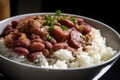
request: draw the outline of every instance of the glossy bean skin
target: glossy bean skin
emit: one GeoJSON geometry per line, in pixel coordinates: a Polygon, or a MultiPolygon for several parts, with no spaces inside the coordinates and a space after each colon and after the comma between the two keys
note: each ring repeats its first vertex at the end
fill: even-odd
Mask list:
{"type": "Polygon", "coordinates": [[[53,37],[50,41],[52,45],[53,43],[53,45],[57,43],[57,42],[53,37]]]}
{"type": "Polygon", "coordinates": [[[78,25],[81,25],[82,24],[84,20],[81,18],[75,18],[77,21],[78,25]]]}
{"type": "Polygon", "coordinates": [[[32,42],[28,48],[31,52],[39,52],[46,47],[45,46],[43,43],[39,42],[33,42],[33,44],[32,42]]]}
{"type": "Polygon", "coordinates": [[[15,29],[9,29],[11,30],[7,30],[5,33],[5,35],[7,35],[15,31],[15,29]]]}
{"type": "Polygon", "coordinates": [[[65,43],[55,43],[57,44],[53,45],[53,50],[55,51],[61,49],[67,49],[68,45],[65,43]]]}
{"type": "Polygon", "coordinates": [[[5,36],[10,33],[11,29],[12,31],[13,29],[11,25],[7,25],[4,29],[1,35],[1,36],[5,36]]]}
{"type": "Polygon", "coordinates": [[[45,41],[44,44],[45,44],[45,48],[50,49],[52,49],[53,45],[51,43],[47,41],[45,41]]]}
{"type": "Polygon", "coordinates": [[[7,31],[13,29],[11,25],[7,25],[4,30],[5,33],[7,31]]]}
{"type": "Polygon", "coordinates": [[[25,48],[21,47],[15,47],[13,50],[16,54],[21,55],[27,56],[29,54],[29,50],[25,48]]]}
{"type": "Polygon", "coordinates": [[[82,33],[85,35],[89,33],[91,30],[91,26],[87,24],[85,24],[84,29],[82,33]]]}
{"type": "Polygon", "coordinates": [[[46,58],[47,56],[48,58],[49,54],[50,54],[48,49],[43,49],[42,52],[46,58]]]}
{"type": "Polygon", "coordinates": [[[28,47],[30,44],[30,40],[28,39],[22,39],[20,40],[21,39],[17,40],[16,39],[15,46],[24,47],[28,47]]]}
{"type": "Polygon", "coordinates": [[[18,23],[18,21],[15,21],[15,20],[11,22],[13,28],[17,28],[16,27],[18,23]]]}
{"type": "Polygon", "coordinates": [[[35,61],[40,57],[40,53],[38,52],[32,52],[34,53],[30,53],[27,57],[27,58],[30,62],[34,62],[35,61]]]}
{"type": "Polygon", "coordinates": [[[26,17],[18,21],[13,21],[5,28],[3,34],[6,35],[2,37],[5,38],[5,43],[6,47],[7,47],[13,50],[16,54],[20,55],[24,55],[29,61],[34,63],[34,62],[38,61],[38,60],[40,56],[40,52],[47,58],[51,57],[55,50],[56,51],[61,49],[65,49],[70,51],[74,54],[77,48],[83,47],[87,45],[90,45],[91,36],[89,36],[89,34],[91,30],[91,26],[86,23],[85,23],[83,19],[72,16],[64,16],[66,15],[61,16],[54,16],[56,17],[55,19],[53,14],[51,17],[51,14],[47,19],[46,15],[33,17],[32,16],[28,17],[26,17]],[[48,25],[47,23],[48,21],[48,25]],[[82,35],[82,39],[81,37],[82,35]]]}

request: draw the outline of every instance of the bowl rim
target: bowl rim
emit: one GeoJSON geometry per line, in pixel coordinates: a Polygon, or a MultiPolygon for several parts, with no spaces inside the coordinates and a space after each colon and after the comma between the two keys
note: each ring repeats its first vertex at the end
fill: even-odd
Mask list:
{"type": "MultiPolygon", "coordinates": [[[[86,69],[93,68],[97,67],[102,66],[113,61],[114,61],[120,57],[120,49],[113,57],[106,61],[98,64],[86,67],[71,68],[65,69],[60,69],[48,68],[44,68],[37,66],[28,64],[15,61],[1,55],[0,54],[0,58],[4,59],[10,62],[21,65],[22,66],[33,68],[47,70],[75,70],[86,69]]],[[[53,15],[56,13],[52,12],[42,12],[38,13],[32,13],[22,14],[10,17],[10,18],[5,19],[1,21],[0,22],[1,25],[2,23],[8,21],[12,19],[21,18],[21,19],[27,16],[42,15],[53,15]]],[[[90,20],[97,23],[101,24],[113,31],[119,38],[120,40],[120,34],[114,29],[108,25],[102,22],[92,18],[84,16],[73,14],[66,13],[62,13],[62,15],[69,15],[82,18],[85,19],[90,20]]]]}

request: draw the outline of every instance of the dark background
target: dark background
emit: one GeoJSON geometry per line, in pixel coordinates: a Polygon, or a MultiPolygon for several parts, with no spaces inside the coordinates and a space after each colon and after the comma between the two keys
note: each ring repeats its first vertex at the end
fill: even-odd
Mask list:
{"type": "MultiPolygon", "coordinates": [[[[42,12],[54,12],[59,9],[64,13],[68,13],[80,15],[92,18],[100,21],[110,26],[116,30],[116,31],[120,33],[120,29],[119,26],[120,28],[119,20],[120,22],[119,17],[120,19],[119,11],[119,7],[120,7],[118,2],[114,1],[110,1],[110,0],[106,2],[105,2],[101,0],[99,1],[97,0],[93,2],[90,1],[92,0],[83,0],[85,1],[79,0],[81,1],[77,0],[11,0],[11,16],[15,16],[16,15],[29,13],[42,12]]],[[[106,74],[99,79],[100,80],[120,80],[120,59],[119,59],[106,74]]]]}

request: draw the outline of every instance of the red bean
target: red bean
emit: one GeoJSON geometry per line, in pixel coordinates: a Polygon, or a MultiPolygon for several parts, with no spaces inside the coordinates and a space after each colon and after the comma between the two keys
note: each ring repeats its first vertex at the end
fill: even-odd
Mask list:
{"type": "Polygon", "coordinates": [[[32,44],[34,42],[43,42],[42,39],[38,38],[40,39],[35,39],[31,40],[32,44]]]}
{"type": "Polygon", "coordinates": [[[45,46],[43,43],[39,42],[34,42],[30,44],[29,49],[31,52],[39,52],[46,47],[45,46]]]}
{"type": "Polygon", "coordinates": [[[65,43],[58,43],[54,45],[53,46],[53,50],[56,50],[54,51],[61,49],[65,49],[69,46],[65,43]]]}
{"type": "Polygon", "coordinates": [[[50,41],[53,45],[57,43],[57,42],[53,37],[50,41]]]}
{"type": "Polygon", "coordinates": [[[33,62],[40,57],[40,53],[38,52],[32,52],[34,53],[30,53],[27,57],[27,59],[31,62],[33,62]]]}
{"type": "Polygon", "coordinates": [[[29,36],[31,37],[30,38],[31,40],[35,39],[39,39],[41,37],[39,35],[33,34],[29,36]]]}
{"type": "Polygon", "coordinates": [[[82,33],[85,35],[89,33],[91,30],[91,26],[87,24],[85,24],[84,29],[82,33]]]}
{"type": "Polygon", "coordinates": [[[46,41],[44,43],[46,48],[48,49],[52,49],[53,46],[50,42],[46,41]]]}
{"type": "Polygon", "coordinates": [[[78,25],[81,25],[82,24],[84,20],[81,18],[76,18],[78,25]]]}
{"type": "Polygon", "coordinates": [[[49,52],[48,49],[43,49],[42,51],[45,57],[48,57],[49,56],[49,52]]]}
{"type": "Polygon", "coordinates": [[[4,29],[2,33],[2,36],[4,36],[8,34],[9,34],[10,30],[14,30],[13,29],[11,25],[7,25],[4,29]]]}
{"type": "Polygon", "coordinates": [[[18,23],[18,21],[12,21],[11,24],[12,22],[12,27],[15,28],[16,28],[16,27],[18,23]]]}
{"type": "Polygon", "coordinates": [[[28,49],[21,47],[17,47],[13,49],[14,52],[19,55],[24,55],[25,56],[29,54],[29,53],[28,49]]]}
{"type": "Polygon", "coordinates": [[[18,39],[20,40],[16,40],[15,46],[24,47],[28,47],[30,44],[30,40],[28,39],[18,39]]]}
{"type": "Polygon", "coordinates": [[[4,30],[6,32],[8,30],[9,30],[13,29],[11,25],[7,25],[4,30]]]}
{"type": "Polygon", "coordinates": [[[11,29],[9,30],[8,30],[3,34],[8,35],[10,33],[15,31],[15,29],[11,29]]]}

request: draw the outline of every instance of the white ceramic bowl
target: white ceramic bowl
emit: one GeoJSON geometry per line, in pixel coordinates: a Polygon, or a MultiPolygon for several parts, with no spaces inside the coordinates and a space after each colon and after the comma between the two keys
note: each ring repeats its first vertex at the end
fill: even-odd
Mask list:
{"type": "MultiPolygon", "coordinates": [[[[109,26],[103,23],[93,19],[77,15],[69,14],[62,14],[65,15],[70,15],[83,18],[87,23],[96,28],[101,30],[102,35],[107,38],[107,45],[111,47],[118,52],[112,57],[112,58],[107,61],[106,61],[101,64],[95,66],[84,68],[65,69],[56,69],[40,68],[36,66],[29,65],[17,62],[4,57],[5,56],[0,55],[0,71],[6,76],[12,80],[92,80],[90,79],[96,80],[102,76],[116,61],[119,58],[120,54],[120,35],[113,29],[109,26]]],[[[13,20],[18,20],[26,16],[34,15],[38,15],[55,14],[53,13],[30,13],[32,14],[28,14],[20,15],[6,19],[0,22],[0,35],[1,33],[7,24],[8,24],[13,20]]]]}

